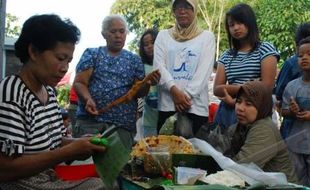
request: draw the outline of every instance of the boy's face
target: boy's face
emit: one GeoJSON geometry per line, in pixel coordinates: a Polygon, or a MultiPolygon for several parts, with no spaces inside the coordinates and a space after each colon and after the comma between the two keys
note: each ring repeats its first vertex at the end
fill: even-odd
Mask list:
{"type": "Polygon", "coordinates": [[[298,51],[298,63],[302,71],[310,71],[310,43],[306,43],[299,46],[298,51]]]}

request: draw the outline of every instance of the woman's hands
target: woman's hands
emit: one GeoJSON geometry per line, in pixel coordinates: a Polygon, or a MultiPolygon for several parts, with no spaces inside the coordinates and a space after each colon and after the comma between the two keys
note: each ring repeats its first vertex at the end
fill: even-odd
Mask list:
{"type": "Polygon", "coordinates": [[[98,115],[99,113],[99,112],[96,107],[96,105],[92,98],[88,98],[90,99],[87,99],[85,106],[85,110],[89,113],[93,115],[98,115]]]}
{"type": "Polygon", "coordinates": [[[82,137],[84,138],[79,138],[74,140],[69,144],[66,145],[62,147],[67,153],[71,158],[68,160],[84,160],[88,158],[94,154],[95,153],[105,152],[106,148],[104,146],[92,144],[91,141],[90,141],[92,137],[82,137]]]}
{"type": "Polygon", "coordinates": [[[218,98],[230,106],[234,106],[235,104],[235,98],[232,98],[232,96],[230,96],[227,90],[226,89],[226,88],[223,89],[224,95],[223,97],[218,97],[218,98]]]}
{"type": "Polygon", "coordinates": [[[190,97],[184,92],[178,89],[176,86],[172,86],[170,90],[171,95],[174,102],[175,108],[177,112],[184,112],[191,108],[192,102],[190,97]]]}
{"type": "Polygon", "coordinates": [[[161,75],[159,71],[159,69],[155,70],[150,73],[146,76],[144,80],[147,84],[151,85],[155,85],[158,84],[158,83],[160,79],[161,75]]]}

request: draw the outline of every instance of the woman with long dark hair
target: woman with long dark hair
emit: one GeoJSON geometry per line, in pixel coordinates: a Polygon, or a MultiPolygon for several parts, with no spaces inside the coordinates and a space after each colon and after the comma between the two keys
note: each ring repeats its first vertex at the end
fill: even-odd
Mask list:
{"type": "Polygon", "coordinates": [[[225,25],[230,48],[224,52],[218,61],[218,66],[214,86],[214,94],[222,100],[216,115],[215,123],[224,127],[227,127],[237,122],[234,109],[236,93],[239,91],[240,85],[248,81],[259,80],[271,90],[273,89],[276,75],[276,71],[279,54],[271,43],[267,42],[262,42],[259,37],[259,32],[254,11],[252,9],[249,5],[242,3],[231,8],[226,14],[225,25]]]}

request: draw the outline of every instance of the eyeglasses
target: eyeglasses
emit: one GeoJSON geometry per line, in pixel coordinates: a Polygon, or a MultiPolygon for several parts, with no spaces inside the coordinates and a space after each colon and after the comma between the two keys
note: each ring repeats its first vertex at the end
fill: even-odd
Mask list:
{"type": "Polygon", "coordinates": [[[189,3],[185,2],[184,3],[180,3],[174,4],[173,9],[173,11],[180,11],[181,9],[188,10],[193,10],[193,8],[189,3]]]}

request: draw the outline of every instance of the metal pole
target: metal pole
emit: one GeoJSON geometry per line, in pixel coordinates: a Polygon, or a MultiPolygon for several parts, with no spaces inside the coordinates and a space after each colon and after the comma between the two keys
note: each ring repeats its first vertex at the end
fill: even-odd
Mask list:
{"type": "Polygon", "coordinates": [[[4,48],[5,36],[5,27],[6,9],[6,0],[0,0],[0,81],[3,77],[4,78],[5,73],[4,75],[5,68],[4,70],[5,64],[5,52],[4,48]]]}

